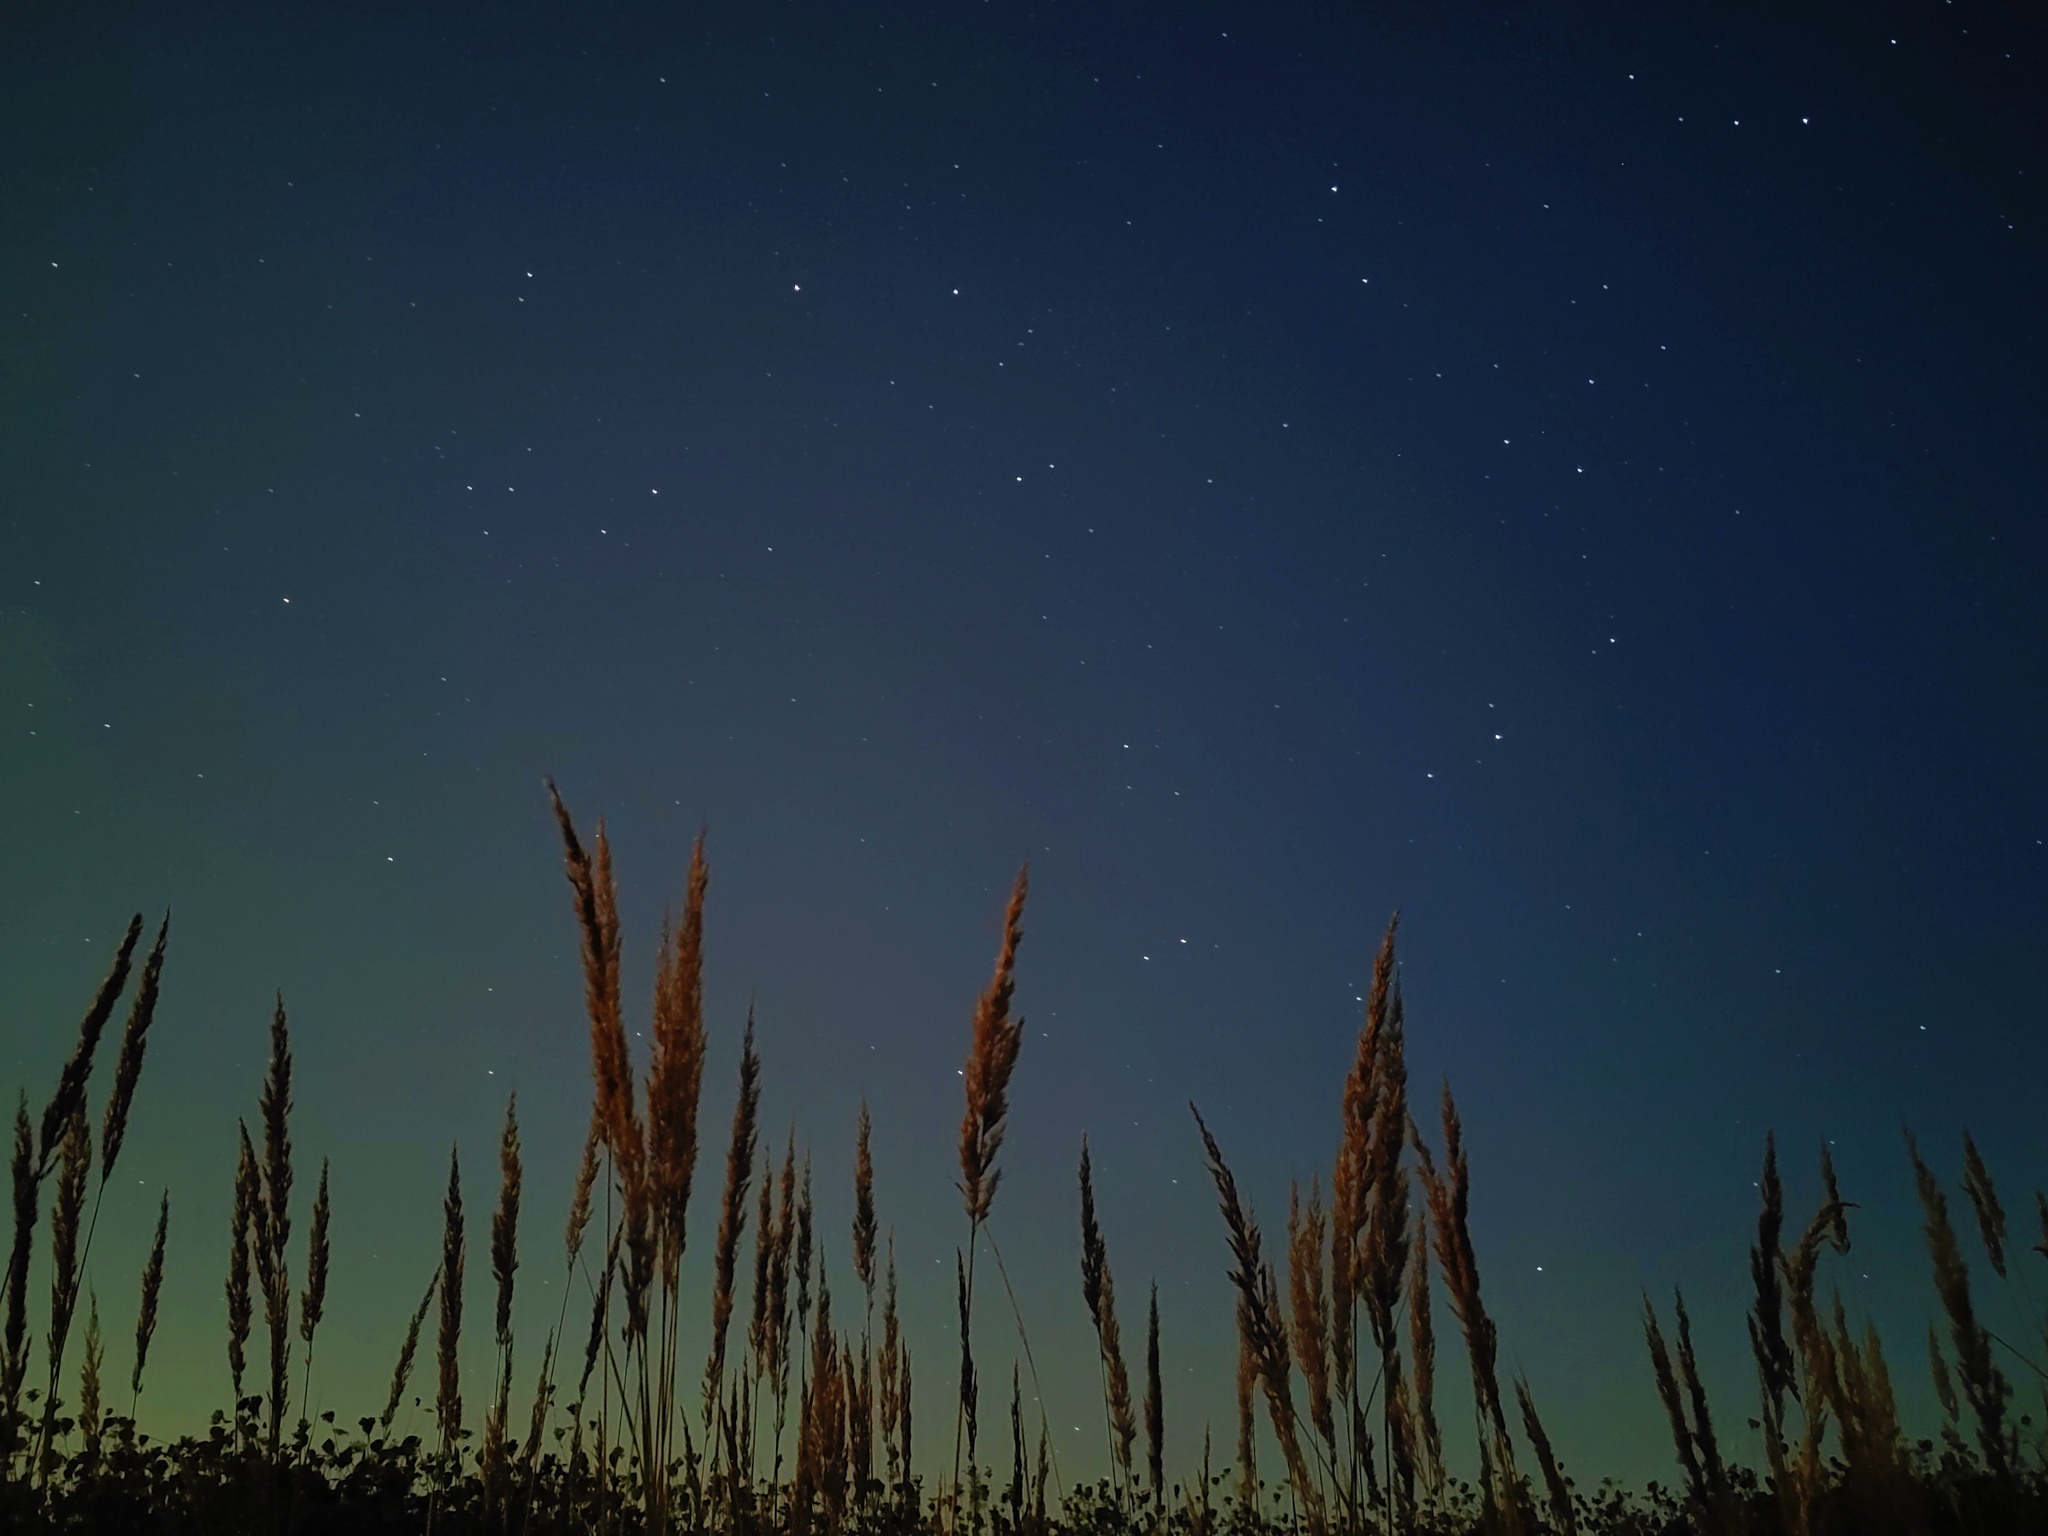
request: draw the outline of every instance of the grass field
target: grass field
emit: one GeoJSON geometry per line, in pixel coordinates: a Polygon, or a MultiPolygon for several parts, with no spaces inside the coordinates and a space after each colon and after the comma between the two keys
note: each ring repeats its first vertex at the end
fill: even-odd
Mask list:
{"type": "MultiPolygon", "coordinates": [[[[1503,1381],[1468,1221],[1471,1172],[1448,1086],[1425,1134],[1410,1112],[1393,926],[1377,955],[1328,1175],[1289,1193],[1287,1231],[1271,1257],[1220,1145],[1191,1105],[1217,1196],[1219,1258],[1230,1266],[1239,1343],[1236,1441],[1168,1469],[1156,1293],[1122,1312],[1084,1141],[1079,1168],[1080,1292],[1098,1347],[1108,1477],[1086,1488],[1061,1487],[1036,1393],[1020,1371],[985,1391],[971,1353],[977,1307],[1030,1343],[987,1238],[1023,1030],[1010,1009],[1028,885],[1018,874],[990,980],[973,1007],[959,1140],[958,1359],[914,1366],[898,1312],[894,1255],[876,1208],[864,1105],[838,1314],[814,1221],[809,1156],[760,1144],[760,1064],[749,1023],[712,1215],[710,1348],[703,1362],[682,1357],[682,1265],[697,1173],[705,1048],[701,985],[706,864],[695,850],[681,920],[660,942],[646,1072],[635,1070],[620,1002],[620,924],[605,832],[586,841],[555,799],[582,956],[591,1044],[593,1111],[558,1255],[569,1287],[538,1352],[514,1348],[524,1172],[515,1099],[505,1109],[495,1204],[474,1256],[489,1272],[491,1379],[465,1385],[459,1363],[471,1245],[459,1166],[451,1158],[441,1249],[395,1357],[389,1397],[350,1422],[304,1410],[328,1295],[329,1208],[323,1163],[301,1234],[295,1233],[291,1032],[279,1002],[262,1097],[241,1133],[226,1279],[225,1399],[205,1435],[161,1442],[139,1429],[171,1217],[166,1195],[139,1287],[126,1380],[111,1370],[98,1297],[85,1283],[101,1195],[122,1151],[166,961],[167,923],[140,960],[143,920],[134,919],[41,1114],[16,1113],[0,1403],[0,1525],[11,1532],[641,1532],[1220,1533],[1991,1532],[2048,1530],[2048,1448],[2022,1404],[2040,1396],[2042,1342],[1998,1338],[1980,1319],[1949,1193],[1908,1138],[1941,1326],[1923,1342],[1942,1421],[1923,1439],[1902,1425],[1882,1340],[1849,1320],[1824,1271],[1850,1244],[1850,1211],[1823,1153],[1821,1205],[1789,1228],[1774,1147],[1765,1141],[1749,1318],[1757,1394],[1730,1410],[1761,1438],[1761,1466],[1739,1466],[1721,1449],[1681,1295],[1666,1312],[1644,1302],[1645,1372],[1670,1422],[1675,1475],[1669,1487],[1587,1489],[1558,1464],[1527,1380],[1503,1381]],[[1435,1404],[1438,1314],[1454,1325],[1471,1385],[1477,1465],[1447,1468],[1435,1404]],[[92,1113],[94,1061],[125,995],[129,1004],[98,1115],[92,1113]],[[413,1392],[433,1400],[430,1435],[393,1433],[413,1392]]],[[[1990,1173],[1966,1136],[1959,1209],[1994,1280],[2048,1258],[2048,1200],[2035,1195],[2041,1242],[2014,1241],[1990,1173]]]]}

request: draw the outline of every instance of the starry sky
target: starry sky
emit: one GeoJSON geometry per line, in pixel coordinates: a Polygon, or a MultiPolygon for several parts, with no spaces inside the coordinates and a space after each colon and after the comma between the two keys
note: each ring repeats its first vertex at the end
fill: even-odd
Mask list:
{"type": "MultiPolygon", "coordinates": [[[[1185,1104],[1200,1101],[1271,1234],[1292,1178],[1327,1169],[1371,950],[1398,907],[1417,1094],[1452,1079],[1470,1131],[1476,1238],[1509,1369],[1526,1369],[1576,1474],[1670,1477],[1637,1328],[1641,1292],[1686,1286],[1716,1400],[1738,1427],[1752,1389],[1741,1320],[1760,1141],[1775,1126],[1801,1213],[1826,1139],[1860,1212],[1839,1285],[1910,1360],[1930,1301],[1898,1127],[1913,1125],[1946,1171],[1968,1126],[2019,1208],[2048,1159],[2039,1112],[2048,970],[2048,644],[2043,635],[2048,24],[2022,0],[1858,4],[1094,3],[444,4],[17,8],[0,80],[0,1056],[39,1102],[129,912],[174,910],[164,1007],[92,1264],[113,1339],[124,1339],[158,1188],[172,1191],[170,1278],[143,1416],[189,1428],[226,1395],[221,1302],[235,1116],[254,1113],[272,989],[293,1015],[302,1189],[333,1159],[336,1270],[315,1393],[347,1418],[377,1408],[409,1306],[432,1270],[448,1144],[461,1142],[480,1231],[496,1120],[517,1088],[530,1158],[521,1347],[535,1355],[560,1295],[559,1231],[589,1093],[574,937],[542,776],[616,840],[634,1017],[698,827],[709,832],[707,1163],[715,1169],[746,1006],[759,1009],[768,1127],[810,1146],[839,1290],[856,1107],[873,1105],[881,1219],[895,1229],[925,1420],[948,1393],[958,1069],[1016,865],[1033,868],[1018,1001],[1029,1022],[996,1216],[1071,1477],[1102,1466],[1072,1184],[1084,1130],[1125,1308],[1160,1280],[1170,1464],[1229,1434],[1234,1346],[1221,1233],[1185,1104]]],[[[993,1307],[977,1329],[984,1382],[1007,1381],[1011,1336],[993,1307]]],[[[1454,1458],[1462,1351],[1440,1356],[1454,1458]]]]}

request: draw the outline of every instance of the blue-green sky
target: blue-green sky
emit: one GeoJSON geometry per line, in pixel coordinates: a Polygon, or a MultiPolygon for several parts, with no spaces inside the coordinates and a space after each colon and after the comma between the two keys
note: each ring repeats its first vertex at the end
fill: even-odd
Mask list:
{"type": "MultiPolygon", "coordinates": [[[[1206,1417],[1229,1443],[1234,1355],[1221,1235],[1184,1105],[1199,1100],[1271,1231],[1293,1178],[1326,1169],[1370,951],[1399,907],[1415,1082],[1454,1081],[1471,1135],[1476,1235],[1509,1366],[1527,1370],[1575,1473],[1670,1477],[1636,1325],[1640,1292],[1684,1284],[1729,1423],[1748,1413],[1745,1247],[1763,1130],[1778,1128],[1802,1211],[1825,1138],[1860,1209],[1841,1285],[1912,1360],[1929,1296],[1897,1131],[1910,1122],[1949,1169],[1968,1125],[2019,1205],[2041,1175],[2048,902],[2042,498],[2046,32],[2022,5],[960,3],[544,6],[17,7],[0,84],[0,1063],[39,1101],[129,911],[174,911],[163,1011],[92,1273],[121,1339],[159,1186],[173,1192],[170,1281],[144,1417],[189,1426],[226,1393],[220,1317],[235,1116],[253,1113],[272,989],[294,1017],[302,1189],[333,1159],[336,1291],[314,1391],[347,1418],[378,1407],[405,1314],[432,1267],[447,1145],[461,1141],[480,1218],[496,1117],[518,1088],[531,1167],[521,1358],[554,1319],[559,1225],[589,1094],[572,927],[542,776],[616,840],[636,1010],[697,827],[710,831],[708,1140],[722,1138],[742,1016],[758,1007],[769,1122],[813,1146],[837,1285],[856,1105],[874,1107],[881,1218],[895,1227],[928,1425],[948,1393],[957,1073],[1011,873],[1034,869],[1018,1001],[1029,1022],[996,1221],[1073,1470],[1101,1465],[1074,1227],[1073,1159],[1085,1129],[1125,1305],[1160,1278],[1170,1460],[1185,1468],[1206,1417]]],[[[1006,1382],[1009,1342],[992,1308],[981,1368],[1006,1382]]],[[[1443,1318],[1447,1414],[1463,1364],[1443,1318]]]]}

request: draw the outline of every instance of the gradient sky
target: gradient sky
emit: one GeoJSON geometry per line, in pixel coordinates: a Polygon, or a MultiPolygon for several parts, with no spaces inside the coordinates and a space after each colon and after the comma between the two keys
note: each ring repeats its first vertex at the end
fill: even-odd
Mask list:
{"type": "MultiPolygon", "coordinates": [[[[2048,970],[2048,648],[2043,631],[2048,31],[2035,4],[1135,3],[472,5],[14,7],[0,76],[0,1048],[39,1103],[128,912],[174,910],[164,1007],[93,1261],[112,1339],[125,1340],[157,1188],[173,1193],[170,1281],[144,1417],[188,1427],[226,1395],[221,1303],[235,1116],[254,1113],[271,990],[294,1017],[301,1187],[333,1159],[336,1288],[314,1390],[347,1418],[377,1409],[409,1304],[431,1273],[448,1144],[461,1142],[479,1232],[497,1116],[518,1088],[530,1163],[520,1334],[530,1363],[560,1298],[559,1227],[589,1094],[571,919],[541,778],[616,839],[635,1017],[695,830],[710,831],[708,1162],[716,1167],[745,1007],[758,1006],[770,1127],[800,1126],[842,1295],[852,1122],[873,1105],[882,1219],[896,1228],[929,1452],[949,1389],[957,1072],[1014,868],[1034,872],[1018,1000],[1029,1021],[996,1216],[1072,1476],[1103,1464],[1074,1228],[1073,1157],[1086,1130],[1130,1338],[1156,1275],[1167,1344],[1169,1460],[1185,1469],[1207,1417],[1228,1444],[1234,1351],[1221,1231],[1184,1104],[1200,1101],[1272,1236],[1290,1179],[1327,1169],[1371,949],[1398,907],[1417,1096],[1451,1078],[1470,1130],[1476,1235],[1509,1369],[1526,1369],[1579,1478],[1671,1476],[1637,1327],[1641,1292],[1686,1286],[1720,1411],[1738,1427],[1753,1392],[1741,1320],[1760,1141],[1777,1128],[1801,1220],[1824,1138],[1860,1211],[1838,1282],[1911,1362],[1931,1300],[1898,1132],[1908,1122],[1949,1171],[1969,1126],[2019,1209],[2048,1160],[2040,1112],[2048,970]]],[[[1011,1334],[993,1305],[977,1330],[993,1425],[1011,1334]]],[[[1454,1447],[1464,1356],[1447,1335],[1440,1359],[1454,1447]]]]}

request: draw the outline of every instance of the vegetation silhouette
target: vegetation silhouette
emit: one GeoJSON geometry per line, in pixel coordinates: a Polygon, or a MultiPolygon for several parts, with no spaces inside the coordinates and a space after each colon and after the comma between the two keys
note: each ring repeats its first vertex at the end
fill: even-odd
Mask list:
{"type": "MultiPolygon", "coordinates": [[[[1943,1420],[1933,1438],[1906,1438],[1882,1341],[1820,1286],[1824,1257],[1849,1251],[1851,1210],[1822,1151],[1822,1201],[1790,1247],[1774,1138],[1765,1139],[1747,1329],[1757,1370],[1761,1466],[1733,1462],[1717,1435],[1683,1296],[1642,1306],[1649,1380],[1671,1426],[1679,1482],[1583,1490],[1560,1465],[1526,1376],[1510,1383],[1531,1477],[1512,1431],[1470,1226],[1471,1174],[1455,1099],[1442,1087],[1434,1147],[1410,1114],[1395,924],[1380,942],[1341,1111],[1327,1207],[1320,1177],[1289,1192],[1284,1285],[1217,1137],[1191,1104],[1197,1142],[1217,1194],[1239,1337],[1237,1465],[1216,1470],[1205,1424],[1200,1463],[1169,1479],[1156,1279],[1147,1306],[1142,1403],[1135,1403],[1087,1141],[1079,1149],[1079,1290],[1098,1346],[1107,1476],[1066,1490],[1042,1408],[1027,1426],[1021,1371],[1012,1367],[1007,1480],[982,1459],[972,1328],[977,1252],[990,1248],[1038,1395],[1024,1322],[989,1226],[1024,1023],[1011,1013],[1028,880],[1020,871],[1006,906],[997,961],[972,1014],[958,1159],[968,1242],[955,1253],[960,1353],[949,1473],[931,1487],[913,1468],[913,1360],[898,1310],[893,1235],[879,1221],[866,1103],[856,1129],[850,1254],[862,1304],[857,1328],[834,1323],[827,1248],[814,1229],[810,1158],[791,1132],[779,1162],[759,1145],[761,1062],[747,1018],[711,1262],[711,1341],[696,1408],[681,1356],[682,1284],[706,1045],[702,1003],[703,916],[710,875],[701,835],[690,857],[681,922],[661,932],[645,1082],[635,1072],[620,1001],[620,931],[610,846],[601,822],[587,844],[550,782],[580,942],[594,1100],[564,1233],[565,1296],[543,1340],[523,1433],[514,1418],[514,1307],[525,1167],[515,1099],[506,1105],[488,1257],[494,1287],[492,1381],[474,1445],[459,1369],[467,1244],[459,1153],[451,1148],[441,1251],[406,1329],[382,1412],[347,1423],[308,1410],[330,1261],[328,1167],[321,1163],[294,1312],[291,1028],[277,999],[254,1135],[240,1122],[226,1280],[228,1401],[202,1435],[154,1439],[137,1422],[172,1220],[165,1191],[140,1286],[127,1413],[109,1410],[98,1295],[87,1279],[100,1205],[133,1109],[165,963],[168,917],[139,968],[97,1139],[87,1105],[97,1046],[131,980],[143,922],[131,921],[38,1121],[19,1097],[11,1158],[14,1225],[0,1305],[0,1528],[10,1532],[283,1533],[371,1532],[767,1536],[1599,1536],[1831,1536],[1831,1532],[1986,1533],[2048,1530],[2048,1443],[2015,1403],[2005,1364],[2048,1382],[2038,1362],[1983,1323],[1944,1185],[1906,1136],[1943,1327],[1927,1331],[1928,1368],[1943,1420]],[[1435,1408],[1435,1283],[1459,1328],[1471,1377],[1477,1465],[1468,1479],[1447,1470],[1435,1408]],[[429,1311],[437,1308],[433,1438],[395,1432],[429,1311]],[[40,1381],[31,1387],[31,1270],[47,1276],[40,1381]],[[83,1296],[87,1320],[74,1397],[66,1396],[68,1344],[83,1296]],[[1283,1481],[1261,1482],[1256,1452],[1262,1431],[1280,1451],[1283,1481]],[[248,1370],[259,1301],[267,1369],[248,1370]],[[290,1406],[294,1336],[301,1348],[298,1413],[290,1406]],[[745,1338],[728,1347],[744,1277],[745,1338]],[[48,1254],[35,1249],[47,1196],[48,1254]],[[739,1263],[751,1213],[752,1265],[739,1263]]],[[[1991,1172],[1965,1135],[1961,1187],[1995,1279],[2048,1252],[2048,1197],[2035,1196],[2042,1241],[2017,1255],[1991,1172]]]]}

